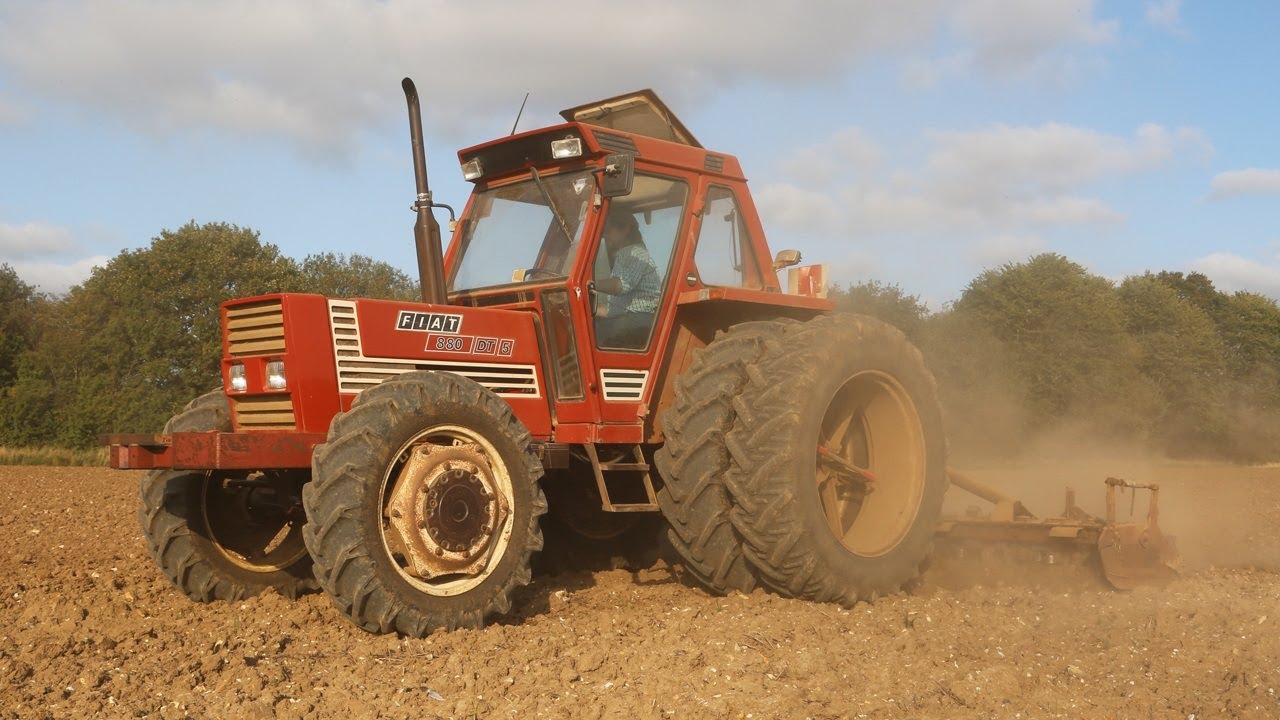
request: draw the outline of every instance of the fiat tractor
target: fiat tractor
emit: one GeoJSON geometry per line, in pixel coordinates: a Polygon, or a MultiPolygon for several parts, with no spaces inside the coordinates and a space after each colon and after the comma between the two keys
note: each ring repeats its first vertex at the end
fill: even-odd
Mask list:
{"type": "Polygon", "coordinates": [[[567,109],[561,123],[460,150],[461,173],[475,188],[457,218],[429,190],[417,91],[404,79],[417,193],[412,206],[422,299],[412,302],[282,293],[231,300],[222,304],[221,388],[192,401],[157,434],[106,436],[113,467],[149,470],[141,482],[141,523],[151,556],[171,582],[194,601],[237,600],[270,588],[291,596],[318,585],[346,617],[365,630],[422,636],[440,628],[474,627],[512,609],[513,592],[531,581],[531,557],[544,547],[542,517],[548,513],[586,539],[626,533],[648,514],[664,519],[670,544],[691,578],[718,594],[763,586],[786,596],[850,605],[896,591],[914,580],[932,545],[948,480],[946,445],[935,385],[918,351],[899,330],[869,317],[838,314],[826,296],[824,266],[799,267],[798,251],[771,252],[737,158],[705,149],[655,94],[647,90],[567,109]],[[449,212],[451,239],[444,249],[435,209],[449,212]]]}

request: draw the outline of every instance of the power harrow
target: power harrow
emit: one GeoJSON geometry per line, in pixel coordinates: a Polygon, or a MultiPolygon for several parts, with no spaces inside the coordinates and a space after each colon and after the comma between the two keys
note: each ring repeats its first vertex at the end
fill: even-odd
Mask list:
{"type": "Polygon", "coordinates": [[[975,507],[962,515],[944,515],[937,529],[937,538],[942,551],[962,557],[968,552],[995,547],[1023,547],[1033,549],[1041,561],[1047,564],[1058,564],[1069,558],[1095,561],[1106,581],[1116,590],[1130,590],[1142,585],[1162,585],[1177,577],[1180,560],[1174,537],[1165,534],[1159,526],[1159,485],[1134,483],[1110,476],[1105,480],[1106,494],[1105,517],[1096,517],[1078,507],[1073,488],[1066,489],[1063,513],[1055,517],[1037,517],[1019,500],[967,474],[949,468],[948,474],[952,485],[993,504],[986,514],[975,507]],[[1136,496],[1140,490],[1149,493],[1146,517],[1138,520],[1134,515],[1136,496]],[[1117,516],[1117,504],[1125,494],[1129,500],[1128,516],[1121,522],[1117,516]]]}

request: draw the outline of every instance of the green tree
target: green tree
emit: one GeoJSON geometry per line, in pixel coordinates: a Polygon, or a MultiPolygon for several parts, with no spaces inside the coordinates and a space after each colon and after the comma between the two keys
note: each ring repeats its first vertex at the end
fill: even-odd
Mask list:
{"type": "Polygon", "coordinates": [[[1150,277],[1172,289],[1180,299],[1198,307],[1217,323],[1225,310],[1226,295],[1217,290],[1210,279],[1202,273],[1195,272],[1187,273],[1171,271],[1162,271],[1153,275],[1149,273],[1142,277],[1150,277]]]}
{"type": "Polygon", "coordinates": [[[918,340],[923,325],[929,314],[927,306],[915,295],[909,295],[896,284],[884,284],[874,280],[844,287],[834,286],[828,294],[839,310],[872,316],[895,326],[914,340],[918,340]]]}
{"type": "Polygon", "coordinates": [[[331,253],[321,253],[307,256],[301,266],[301,290],[338,298],[375,298],[411,301],[421,299],[418,282],[389,264],[358,254],[347,256],[331,253]]]}
{"type": "Polygon", "coordinates": [[[1153,398],[1151,389],[1137,368],[1140,349],[1127,333],[1124,314],[1116,289],[1109,280],[1089,274],[1083,267],[1058,254],[1041,254],[1023,263],[1009,264],[983,273],[968,285],[953,309],[998,340],[1009,350],[1011,369],[1026,388],[1030,421],[1038,426],[1069,418],[1082,419],[1101,433],[1141,436],[1147,431],[1153,398]]]}
{"type": "Polygon", "coordinates": [[[1140,349],[1138,368],[1156,392],[1156,414],[1155,432],[1167,450],[1176,454],[1202,454],[1220,449],[1226,426],[1224,403],[1228,390],[1227,364],[1217,327],[1204,308],[1210,303],[1196,303],[1206,297],[1182,293],[1159,277],[1148,274],[1125,279],[1118,289],[1128,332],[1140,349]]]}
{"type": "Polygon", "coordinates": [[[1226,360],[1232,379],[1227,405],[1230,432],[1226,442],[1228,455],[1237,460],[1257,462],[1280,459],[1280,308],[1274,300],[1252,292],[1238,292],[1226,297],[1219,328],[1225,346],[1226,360]]]}
{"type": "Polygon", "coordinates": [[[35,313],[39,298],[33,287],[23,282],[9,264],[0,264],[0,392],[16,379],[19,356],[32,345],[36,333],[35,313]]]}
{"type": "Polygon", "coordinates": [[[1017,370],[1014,354],[979,317],[954,311],[954,306],[929,317],[922,328],[920,345],[928,366],[935,376],[953,455],[961,464],[974,457],[983,458],[1015,454],[1022,447],[1030,427],[1030,389],[1028,380],[1017,370]]]}
{"type": "Polygon", "coordinates": [[[1253,292],[1237,292],[1224,298],[1219,326],[1228,359],[1234,372],[1246,375],[1265,371],[1274,373],[1280,365],[1280,309],[1275,300],[1253,292]]]}

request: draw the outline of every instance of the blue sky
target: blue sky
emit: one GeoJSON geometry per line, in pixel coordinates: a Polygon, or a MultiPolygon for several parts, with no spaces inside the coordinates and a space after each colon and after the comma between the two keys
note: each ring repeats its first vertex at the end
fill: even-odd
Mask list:
{"type": "Polygon", "coordinates": [[[1201,270],[1225,290],[1254,290],[1280,299],[1280,95],[1275,91],[1280,4],[1268,2],[1029,0],[935,0],[794,2],[654,0],[643,5],[603,2],[380,2],[67,0],[37,3],[0,0],[0,260],[46,291],[64,291],[110,257],[189,221],[226,221],[253,228],[294,258],[321,251],[366,254],[412,272],[412,174],[399,78],[411,74],[423,93],[432,184],[438,200],[462,207],[468,190],[457,168],[455,149],[507,133],[524,92],[532,92],[521,128],[555,122],[560,108],[642,87],[655,88],[706,146],[740,156],[773,248],[798,247],[808,262],[829,262],[834,280],[894,282],[939,309],[982,270],[1053,250],[1113,279],[1148,270],[1201,270]]]}

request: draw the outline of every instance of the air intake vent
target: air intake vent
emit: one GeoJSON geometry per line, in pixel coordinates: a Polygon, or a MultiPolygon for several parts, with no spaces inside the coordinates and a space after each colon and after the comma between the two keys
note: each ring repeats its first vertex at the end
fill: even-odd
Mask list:
{"type": "Polygon", "coordinates": [[[277,395],[250,397],[231,397],[231,405],[236,427],[242,430],[296,430],[296,423],[291,401],[288,396],[277,395]]]}
{"type": "Polygon", "coordinates": [[[600,371],[601,386],[603,390],[603,396],[605,401],[627,401],[638,402],[642,400],[650,371],[644,370],[614,369],[602,369],[600,371]]]}
{"type": "Polygon", "coordinates": [[[280,300],[272,300],[234,306],[227,309],[227,335],[230,355],[239,357],[256,355],[279,354],[285,352],[285,338],[282,306],[280,300]]]}
{"type": "Polygon", "coordinates": [[[401,374],[420,370],[455,373],[472,380],[502,397],[540,397],[540,387],[534,366],[517,364],[371,357],[363,353],[355,304],[348,301],[330,300],[329,304],[340,393],[356,394],[401,374]]]}
{"type": "Polygon", "coordinates": [[[634,142],[630,137],[604,132],[597,130],[593,130],[594,136],[602,148],[610,152],[619,153],[623,153],[638,154],[636,146],[634,142]]]}

